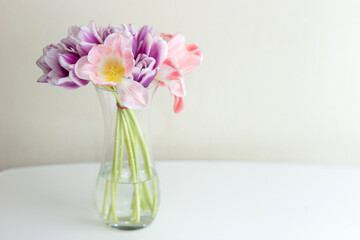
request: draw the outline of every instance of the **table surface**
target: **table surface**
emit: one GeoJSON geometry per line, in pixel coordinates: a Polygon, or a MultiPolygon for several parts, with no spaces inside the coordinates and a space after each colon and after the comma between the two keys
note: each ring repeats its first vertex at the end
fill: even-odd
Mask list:
{"type": "Polygon", "coordinates": [[[226,162],[199,162],[180,161],[176,162],[157,162],[157,167],[160,180],[161,200],[158,215],[153,224],[144,229],[133,231],[119,231],[108,228],[101,222],[95,207],[95,186],[99,165],[94,163],[38,166],[6,170],[0,173],[0,239],[68,239],[85,240],[98,239],[136,239],[159,240],[179,239],[183,240],[202,239],[274,239],[278,240],[341,239],[360,239],[360,168],[292,164],[226,162]]]}

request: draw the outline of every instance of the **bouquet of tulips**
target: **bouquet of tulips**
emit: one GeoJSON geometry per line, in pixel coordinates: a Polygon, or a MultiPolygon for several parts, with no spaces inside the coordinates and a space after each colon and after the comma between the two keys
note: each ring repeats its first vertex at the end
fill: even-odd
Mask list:
{"type": "Polygon", "coordinates": [[[137,109],[145,107],[148,101],[146,89],[152,82],[161,86],[167,86],[175,100],[173,109],[177,113],[183,110],[183,102],[182,98],[186,95],[184,75],[190,72],[202,62],[202,56],[198,46],[194,44],[186,44],[183,34],[160,34],[155,28],[146,26],[138,30],[132,25],[111,26],[97,28],[93,21],[86,26],[73,26],[69,28],[67,37],[63,39],[56,45],[52,44],[47,46],[43,49],[43,55],[38,59],[37,64],[43,71],[43,75],[37,81],[41,83],[48,83],[54,86],[58,86],[68,89],[75,89],[91,82],[98,86],[102,86],[116,90],[120,101],[119,104],[130,109],[137,109]]]}
{"type": "MultiPolygon", "coordinates": [[[[41,83],[48,83],[54,86],[58,86],[68,89],[75,89],[91,82],[98,87],[111,92],[116,100],[117,110],[114,136],[115,140],[113,155],[112,174],[111,178],[115,182],[121,175],[121,169],[124,150],[128,154],[132,177],[135,182],[139,179],[138,164],[136,150],[138,146],[142,154],[147,174],[151,177],[152,175],[148,150],[141,129],[132,110],[144,108],[148,103],[150,97],[147,90],[152,86],[158,86],[167,87],[174,99],[173,108],[176,114],[184,110],[183,98],[186,94],[184,75],[190,72],[202,62],[202,56],[198,46],[194,44],[187,44],[183,35],[179,33],[175,35],[160,33],[153,27],[144,26],[139,30],[132,25],[110,26],[97,28],[93,21],[86,26],[73,26],[69,28],[67,37],[63,39],[58,43],[46,46],[43,50],[43,55],[38,59],[37,64],[43,71],[43,75],[37,81],[41,83]]],[[[155,216],[156,210],[155,202],[149,198],[147,189],[140,186],[135,190],[132,208],[133,213],[131,221],[140,221],[140,211],[142,200],[146,202],[155,216]]],[[[110,185],[111,201],[109,209],[104,206],[103,215],[117,223],[117,216],[115,202],[113,198],[116,194],[116,186],[110,185]]],[[[109,185],[105,191],[109,192],[109,185]]],[[[104,198],[108,197],[106,192],[104,198]]]]}

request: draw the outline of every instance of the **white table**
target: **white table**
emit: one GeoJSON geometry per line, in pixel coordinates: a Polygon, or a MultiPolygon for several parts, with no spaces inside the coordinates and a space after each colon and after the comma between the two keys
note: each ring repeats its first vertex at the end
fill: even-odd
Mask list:
{"type": "Polygon", "coordinates": [[[353,167],[339,167],[279,164],[220,162],[216,163],[206,162],[158,162],[157,167],[160,179],[161,197],[159,213],[153,224],[144,229],[129,232],[114,230],[106,227],[100,220],[95,209],[94,190],[99,165],[94,163],[44,166],[13,169],[0,172],[0,239],[72,240],[113,239],[120,240],[134,239],[159,240],[246,239],[303,240],[360,239],[360,169],[353,167]]]}

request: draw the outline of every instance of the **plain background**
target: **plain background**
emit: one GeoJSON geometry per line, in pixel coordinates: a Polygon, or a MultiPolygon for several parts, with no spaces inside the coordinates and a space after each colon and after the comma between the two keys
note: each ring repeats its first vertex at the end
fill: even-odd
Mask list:
{"type": "Polygon", "coordinates": [[[360,73],[360,2],[356,0],[254,0],[250,1],[236,0],[221,1],[209,0],[154,1],[115,0],[107,1],[83,0],[79,1],[71,0],[54,1],[44,0],[0,0],[0,169],[21,166],[40,164],[93,161],[101,161],[103,123],[101,109],[94,87],[90,85],[71,91],[35,82],[42,72],[35,64],[46,44],[55,43],[66,36],[68,27],[72,25],[85,25],[92,19],[99,25],[131,23],[139,27],[145,24],[156,27],[162,32],[173,33],[182,32],[189,41],[200,45],[205,60],[200,67],[186,77],[188,95],[185,99],[185,112],[176,116],[172,111],[173,100],[165,90],[158,92],[151,110],[151,138],[155,160],[215,160],[293,162],[336,164],[360,164],[360,73]]]}

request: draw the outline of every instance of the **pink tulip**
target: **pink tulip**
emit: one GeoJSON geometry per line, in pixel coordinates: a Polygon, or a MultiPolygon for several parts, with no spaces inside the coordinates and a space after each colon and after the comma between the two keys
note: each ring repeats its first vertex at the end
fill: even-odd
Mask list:
{"type": "Polygon", "coordinates": [[[184,79],[184,75],[190,72],[202,62],[202,55],[198,46],[194,44],[185,44],[185,37],[181,34],[172,35],[166,34],[162,34],[163,39],[167,42],[168,48],[168,52],[167,57],[160,67],[157,78],[165,83],[160,85],[166,85],[169,89],[171,93],[175,97],[174,108],[175,113],[180,113],[183,109],[183,100],[182,98],[186,95],[186,91],[184,79]]]}
{"type": "Polygon", "coordinates": [[[113,33],[106,37],[103,45],[96,45],[90,50],[87,56],[84,56],[79,59],[75,66],[75,73],[81,78],[91,80],[94,84],[99,86],[104,85],[112,87],[116,87],[120,100],[125,107],[132,109],[138,109],[146,106],[148,99],[147,92],[143,85],[137,82],[132,79],[132,73],[135,63],[132,48],[132,39],[128,36],[122,33],[113,33]]]}

